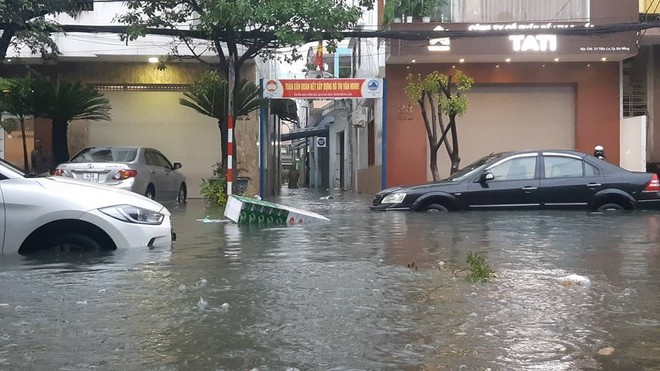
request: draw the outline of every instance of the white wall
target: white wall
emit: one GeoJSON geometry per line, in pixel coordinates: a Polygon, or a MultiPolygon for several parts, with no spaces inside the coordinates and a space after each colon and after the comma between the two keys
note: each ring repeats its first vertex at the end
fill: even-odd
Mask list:
{"type": "Polygon", "coordinates": [[[189,197],[198,199],[201,180],[210,176],[213,165],[221,159],[220,135],[216,120],[202,115],[191,109],[180,105],[177,101],[183,94],[175,92],[136,92],[108,91],[103,94],[110,100],[112,107],[112,121],[90,122],[89,127],[89,145],[141,145],[154,147],[162,152],[171,162],[180,162],[184,165],[181,171],[187,179],[189,197]]]}
{"type": "MultiPolygon", "coordinates": [[[[646,158],[647,154],[646,139],[646,132],[647,120],[646,116],[640,116],[622,119],[620,125],[620,166],[625,169],[632,171],[646,171],[646,158]]],[[[605,148],[605,155],[607,159],[607,148],[605,148]]]]}

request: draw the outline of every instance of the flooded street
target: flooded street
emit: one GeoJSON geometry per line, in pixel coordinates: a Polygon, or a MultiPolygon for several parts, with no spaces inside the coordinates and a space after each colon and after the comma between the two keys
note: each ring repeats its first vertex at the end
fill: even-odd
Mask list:
{"type": "Polygon", "coordinates": [[[660,213],[641,212],[613,215],[572,212],[465,212],[444,214],[388,213],[368,211],[369,196],[336,193],[333,199],[320,199],[328,193],[283,189],[284,195],[272,200],[329,216],[331,223],[285,228],[242,227],[217,220],[221,216],[205,210],[202,200],[190,200],[187,206],[171,208],[178,239],[171,251],[120,251],[108,255],[73,258],[3,256],[0,265],[0,370],[420,370],[660,370],[660,213]],[[463,265],[470,250],[484,256],[497,275],[490,283],[473,283],[452,274],[451,265],[463,265]],[[587,279],[571,285],[561,281],[571,274],[587,279]]]}

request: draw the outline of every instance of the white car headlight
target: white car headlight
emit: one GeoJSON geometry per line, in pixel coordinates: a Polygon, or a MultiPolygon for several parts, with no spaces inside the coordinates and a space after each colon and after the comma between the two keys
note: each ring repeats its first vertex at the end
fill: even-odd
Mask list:
{"type": "Polygon", "coordinates": [[[117,205],[115,206],[98,209],[105,214],[121,221],[132,223],[158,225],[162,223],[164,219],[164,215],[156,211],[145,209],[130,205],[117,205]]]}
{"type": "Polygon", "coordinates": [[[394,193],[386,196],[382,199],[381,203],[401,203],[404,199],[406,195],[406,193],[394,193]]]}

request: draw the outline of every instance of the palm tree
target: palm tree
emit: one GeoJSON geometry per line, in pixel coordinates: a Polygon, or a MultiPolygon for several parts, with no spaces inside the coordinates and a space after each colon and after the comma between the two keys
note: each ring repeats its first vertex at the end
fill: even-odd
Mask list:
{"type": "MultiPolygon", "coordinates": [[[[226,162],[228,127],[228,102],[227,98],[228,92],[228,82],[219,78],[216,72],[209,72],[193,84],[190,91],[184,93],[184,98],[180,98],[179,103],[184,106],[189,107],[204,115],[217,119],[218,126],[220,130],[220,134],[222,157],[220,161],[222,172],[226,173],[227,166],[226,162]]],[[[262,97],[262,89],[254,84],[246,80],[239,80],[234,91],[234,117],[244,116],[261,107],[265,101],[262,97]]],[[[234,166],[238,157],[234,154],[234,166]]],[[[235,144],[235,133],[233,140],[235,144]]]]}
{"type": "Polygon", "coordinates": [[[38,81],[36,90],[35,111],[38,116],[52,119],[52,127],[53,158],[56,164],[68,161],[69,157],[68,144],[68,126],[70,121],[83,119],[94,120],[110,120],[110,105],[109,100],[91,86],[80,82],[55,82],[43,79],[38,81]]]}
{"type": "Polygon", "coordinates": [[[0,112],[7,112],[17,117],[20,123],[22,138],[24,169],[26,173],[30,170],[29,166],[25,128],[25,121],[26,117],[34,113],[33,108],[34,90],[33,88],[34,80],[28,75],[24,78],[9,79],[5,80],[0,79],[0,112]]]}

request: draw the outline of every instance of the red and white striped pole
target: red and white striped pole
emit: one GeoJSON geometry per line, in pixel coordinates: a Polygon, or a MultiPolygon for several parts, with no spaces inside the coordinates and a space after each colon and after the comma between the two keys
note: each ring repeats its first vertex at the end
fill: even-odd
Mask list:
{"type": "Polygon", "coordinates": [[[233,115],[234,114],[230,113],[228,119],[228,135],[227,142],[228,140],[227,149],[227,194],[230,195],[232,194],[233,177],[233,154],[234,150],[233,145],[233,130],[234,128],[233,115]]]}
{"type": "Polygon", "coordinates": [[[232,195],[232,187],[234,178],[233,173],[233,157],[234,153],[233,138],[234,123],[233,106],[234,95],[233,94],[235,82],[235,55],[230,55],[228,78],[228,118],[227,125],[228,123],[227,146],[227,195],[232,195]]]}

